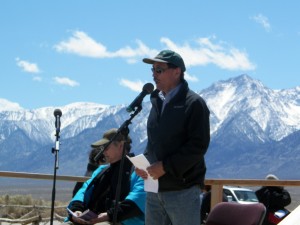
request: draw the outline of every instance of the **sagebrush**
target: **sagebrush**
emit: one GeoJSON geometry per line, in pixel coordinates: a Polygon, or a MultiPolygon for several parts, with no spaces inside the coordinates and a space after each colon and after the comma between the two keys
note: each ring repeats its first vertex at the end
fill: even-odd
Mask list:
{"type": "MultiPolygon", "coordinates": [[[[37,215],[37,214],[42,216],[43,217],[50,217],[52,204],[51,201],[46,201],[42,199],[35,199],[30,195],[4,195],[0,196],[0,217],[3,218],[17,219],[23,217],[27,214],[32,214],[32,216],[37,215]]],[[[65,207],[63,207],[55,209],[55,213],[56,213],[62,216],[66,216],[67,215],[65,207]]],[[[67,203],[55,201],[54,207],[61,206],[65,206],[68,204],[67,203]]]]}

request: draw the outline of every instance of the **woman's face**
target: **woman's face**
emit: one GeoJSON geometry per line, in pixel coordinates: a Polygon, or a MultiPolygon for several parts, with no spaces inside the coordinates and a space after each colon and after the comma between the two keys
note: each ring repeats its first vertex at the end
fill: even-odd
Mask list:
{"type": "Polygon", "coordinates": [[[107,148],[104,153],[105,158],[107,163],[114,163],[120,160],[121,160],[122,156],[123,146],[123,142],[112,142],[107,148]]]}

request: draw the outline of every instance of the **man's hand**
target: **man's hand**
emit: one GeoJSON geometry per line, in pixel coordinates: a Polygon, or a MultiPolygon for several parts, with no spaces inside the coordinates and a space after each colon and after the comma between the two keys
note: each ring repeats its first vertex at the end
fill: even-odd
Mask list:
{"type": "Polygon", "coordinates": [[[161,161],[157,161],[159,162],[156,162],[149,166],[147,169],[148,174],[154,179],[158,179],[159,178],[165,174],[165,172],[163,168],[163,165],[161,161]]]}

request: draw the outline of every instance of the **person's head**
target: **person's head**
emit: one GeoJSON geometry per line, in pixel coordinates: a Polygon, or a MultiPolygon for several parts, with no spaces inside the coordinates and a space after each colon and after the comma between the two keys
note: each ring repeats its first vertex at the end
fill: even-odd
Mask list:
{"type": "Polygon", "coordinates": [[[93,148],[90,150],[89,157],[89,164],[91,164],[97,166],[102,164],[106,161],[103,161],[103,158],[101,158],[97,161],[95,161],[95,158],[98,154],[100,150],[99,148],[93,148]]]}
{"type": "Polygon", "coordinates": [[[273,174],[268,174],[265,179],[268,180],[279,180],[279,178],[273,174]]]}
{"type": "Polygon", "coordinates": [[[95,158],[99,152],[101,150],[98,148],[92,148],[89,153],[89,160],[87,165],[87,169],[85,175],[86,176],[91,176],[91,175],[99,166],[100,165],[105,163],[102,156],[97,162],[95,159],[95,158]]]}
{"type": "Polygon", "coordinates": [[[104,156],[107,163],[114,163],[122,159],[123,146],[127,154],[128,152],[129,154],[131,147],[131,142],[132,142],[128,134],[127,138],[122,134],[119,132],[118,134],[118,129],[114,128],[109,130],[104,133],[102,139],[99,140],[95,142],[91,145],[93,148],[98,148],[100,149],[106,147],[107,144],[109,144],[106,149],[104,153],[104,156]],[[108,143],[112,140],[111,144],[108,143]]]}
{"type": "MultiPolygon", "coordinates": [[[[268,174],[265,178],[267,180],[279,180],[279,179],[276,175],[272,174],[268,174]]],[[[275,187],[278,188],[283,189],[283,186],[279,186],[275,187]]],[[[272,188],[272,186],[267,186],[270,188],[272,188]]]]}
{"type": "Polygon", "coordinates": [[[154,80],[158,89],[165,93],[167,93],[172,89],[178,85],[184,78],[184,71],[186,70],[184,62],[181,56],[177,53],[173,51],[169,50],[162,50],[158,55],[153,58],[144,58],[143,61],[144,62],[148,64],[152,64],[154,66],[150,69],[152,69],[153,75],[154,80]]]}

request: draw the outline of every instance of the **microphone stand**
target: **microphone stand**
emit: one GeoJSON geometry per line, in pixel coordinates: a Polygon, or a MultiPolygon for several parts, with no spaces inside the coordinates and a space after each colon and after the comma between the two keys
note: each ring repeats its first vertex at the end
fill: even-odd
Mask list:
{"type": "Polygon", "coordinates": [[[52,153],[55,154],[54,170],[53,183],[52,194],[51,211],[51,216],[50,225],[53,225],[54,213],[55,194],[56,192],[56,173],[58,168],[59,168],[58,160],[59,144],[60,146],[59,140],[60,136],[59,135],[59,129],[60,128],[56,129],[56,135],[55,133],[56,138],[55,145],[55,149],[53,146],[52,151],[52,153]]]}
{"type": "MultiPolygon", "coordinates": [[[[119,170],[118,181],[116,191],[116,195],[114,211],[113,218],[113,224],[116,225],[117,219],[117,212],[119,203],[121,188],[122,175],[123,167],[126,155],[125,152],[125,146],[124,144],[123,149],[122,157],[119,170]]],[[[129,128],[128,127],[131,122],[132,119],[142,110],[142,106],[140,104],[135,111],[130,115],[130,119],[127,120],[123,123],[119,129],[121,133],[125,136],[125,140],[126,140],[129,132],[129,128]]]]}
{"type": "MultiPolygon", "coordinates": [[[[114,140],[120,133],[125,137],[125,141],[126,140],[129,133],[129,129],[128,127],[131,123],[132,119],[142,110],[142,106],[140,105],[138,105],[135,111],[131,114],[129,119],[124,122],[117,131],[117,132],[112,138],[108,144],[94,157],[95,161],[99,160],[99,159],[107,148],[114,140]]],[[[123,149],[122,156],[119,169],[117,185],[116,190],[113,218],[113,225],[116,225],[117,223],[117,214],[120,196],[121,188],[122,175],[123,167],[126,155],[125,146],[124,144],[123,149]]]]}

